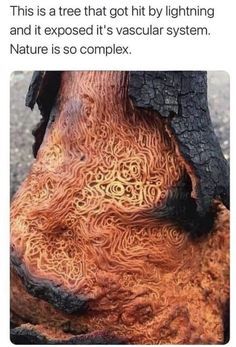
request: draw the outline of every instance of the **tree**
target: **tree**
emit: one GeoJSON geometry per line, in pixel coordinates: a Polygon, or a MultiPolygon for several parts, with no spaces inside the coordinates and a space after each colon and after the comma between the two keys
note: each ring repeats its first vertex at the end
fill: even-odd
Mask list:
{"type": "Polygon", "coordinates": [[[35,72],[26,98],[26,105],[32,108],[37,102],[43,118],[34,131],[35,141],[33,150],[36,158],[28,176],[15,196],[11,209],[12,319],[12,341],[19,343],[136,343],[223,343],[229,290],[228,268],[229,248],[228,208],[229,204],[229,170],[212,127],[207,104],[207,81],[205,72],[91,72],[35,72]]]}

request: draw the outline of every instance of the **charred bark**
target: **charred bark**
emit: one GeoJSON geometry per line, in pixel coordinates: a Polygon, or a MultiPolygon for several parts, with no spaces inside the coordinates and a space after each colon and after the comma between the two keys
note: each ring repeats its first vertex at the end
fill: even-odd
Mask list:
{"type": "Polygon", "coordinates": [[[193,181],[193,186],[195,185],[194,180],[196,179],[195,193],[198,212],[203,216],[209,209],[212,201],[215,197],[221,199],[225,206],[229,209],[229,168],[213,129],[208,109],[207,90],[207,76],[206,72],[194,71],[192,72],[172,71],[164,72],[130,72],[129,95],[133,102],[134,106],[146,109],[151,109],[157,111],[160,116],[166,119],[178,144],[180,152],[186,162],[191,168],[195,177],[193,181]]]}
{"type": "Polygon", "coordinates": [[[11,265],[14,269],[14,270],[22,281],[22,282],[29,293],[34,296],[45,300],[51,304],[56,308],[70,314],[75,314],[79,315],[85,312],[88,305],[88,300],[84,297],[75,295],[65,290],[52,281],[33,277],[29,272],[26,267],[18,257],[17,257],[12,250],[11,255],[11,265]]]}
{"type": "Polygon", "coordinates": [[[41,71],[36,71],[33,75],[26,98],[25,105],[33,109],[36,102],[42,116],[41,120],[35,127],[32,132],[35,139],[33,146],[33,154],[35,158],[39,148],[43,140],[48,124],[51,112],[56,101],[56,97],[59,89],[60,83],[60,72],[49,71],[45,72],[41,71]]]}
{"type": "Polygon", "coordinates": [[[37,328],[31,327],[18,327],[11,330],[11,342],[15,344],[21,344],[19,345],[25,344],[29,345],[34,344],[40,345],[44,344],[53,345],[84,345],[105,345],[103,344],[114,345],[127,344],[125,340],[117,338],[113,336],[106,333],[94,333],[81,335],[72,337],[68,337],[67,339],[56,339],[49,336],[46,336],[41,333],[37,331],[37,328]]]}

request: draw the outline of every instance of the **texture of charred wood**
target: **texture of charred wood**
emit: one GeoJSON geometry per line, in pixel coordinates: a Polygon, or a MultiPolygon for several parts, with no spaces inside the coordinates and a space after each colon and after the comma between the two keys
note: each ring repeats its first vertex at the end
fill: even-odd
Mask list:
{"type": "Polygon", "coordinates": [[[60,72],[52,71],[43,72],[41,71],[37,71],[33,73],[31,82],[26,96],[26,100],[25,105],[33,109],[36,102],[42,116],[39,122],[33,130],[32,133],[35,139],[33,146],[33,154],[35,158],[39,148],[43,140],[45,132],[47,128],[49,121],[51,112],[54,105],[56,101],[56,98],[60,84],[60,72]]]}
{"type": "Polygon", "coordinates": [[[12,343],[17,344],[35,344],[42,345],[40,344],[55,345],[59,345],[63,344],[67,345],[95,345],[93,344],[101,345],[108,344],[112,345],[117,344],[128,344],[124,340],[108,334],[106,333],[92,333],[84,334],[72,337],[68,337],[68,339],[59,339],[51,338],[42,334],[42,333],[38,332],[36,327],[27,327],[24,326],[11,329],[11,333],[10,337],[12,343]]]}
{"type": "Polygon", "coordinates": [[[208,211],[212,201],[215,198],[220,198],[226,207],[229,208],[229,169],[228,164],[222,153],[220,146],[213,129],[208,109],[207,92],[207,73],[202,71],[194,72],[171,71],[167,72],[135,72],[130,72],[129,89],[129,95],[135,107],[151,109],[157,111],[163,118],[167,120],[172,132],[176,139],[181,154],[185,160],[191,167],[196,177],[197,185],[196,189],[197,207],[199,214],[203,215],[208,211]]]}
{"type": "Polygon", "coordinates": [[[181,228],[187,232],[193,239],[205,236],[212,230],[214,223],[216,212],[213,207],[210,207],[208,211],[203,215],[199,215],[197,208],[197,204],[195,199],[191,197],[191,192],[192,188],[191,181],[188,175],[186,173],[179,183],[168,192],[167,198],[163,201],[162,205],[149,211],[148,212],[151,218],[159,219],[163,220],[170,221],[176,226],[181,228]]]}
{"type": "Polygon", "coordinates": [[[29,272],[18,256],[17,256],[13,250],[11,253],[11,265],[14,270],[20,278],[26,289],[30,294],[41,299],[45,300],[51,304],[56,308],[64,312],[71,314],[80,314],[85,312],[87,305],[87,301],[85,297],[76,295],[68,292],[59,286],[53,283],[52,281],[33,277],[29,272]]]}
{"type": "Polygon", "coordinates": [[[224,331],[224,344],[228,343],[230,339],[230,300],[227,300],[227,301],[223,309],[223,313],[224,331]]]}

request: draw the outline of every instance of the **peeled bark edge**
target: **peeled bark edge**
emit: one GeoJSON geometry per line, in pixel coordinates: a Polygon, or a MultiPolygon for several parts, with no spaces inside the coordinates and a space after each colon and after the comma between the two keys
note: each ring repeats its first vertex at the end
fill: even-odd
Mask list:
{"type": "Polygon", "coordinates": [[[61,72],[57,71],[34,71],[28,90],[25,101],[25,105],[33,109],[36,103],[37,103],[39,109],[42,117],[39,122],[35,127],[32,132],[35,139],[33,146],[33,154],[35,158],[36,156],[44,137],[49,121],[51,112],[53,107],[55,103],[60,84],[60,78],[61,72]]]}
{"type": "Polygon", "coordinates": [[[129,89],[129,95],[135,107],[154,110],[164,119],[165,119],[171,130],[171,134],[175,137],[180,153],[184,159],[186,166],[190,166],[194,174],[196,181],[191,183],[195,184],[197,208],[200,215],[204,215],[209,209],[213,199],[220,199],[227,208],[229,208],[229,166],[227,161],[224,157],[219,143],[212,126],[208,107],[207,92],[207,73],[203,71],[147,71],[145,72],[137,71],[130,72],[129,89]]]}

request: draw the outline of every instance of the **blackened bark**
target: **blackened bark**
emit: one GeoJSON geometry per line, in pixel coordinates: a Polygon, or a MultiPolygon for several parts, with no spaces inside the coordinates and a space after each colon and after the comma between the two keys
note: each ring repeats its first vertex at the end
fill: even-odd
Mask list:
{"type": "Polygon", "coordinates": [[[97,344],[99,345],[111,344],[109,345],[117,344],[127,344],[127,342],[123,339],[110,335],[106,333],[91,333],[79,335],[71,337],[66,340],[61,340],[49,339],[45,336],[39,333],[36,328],[31,329],[26,327],[18,327],[11,330],[11,342],[15,344],[37,344],[42,345],[40,344],[58,345],[65,344],[76,345],[74,344],[83,345],[97,344]]]}
{"type": "Polygon", "coordinates": [[[224,308],[223,313],[224,330],[224,344],[228,343],[230,339],[230,300],[228,300],[224,308]]]}
{"type": "Polygon", "coordinates": [[[149,218],[159,219],[170,221],[178,227],[182,228],[186,232],[194,239],[207,235],[212,229],[214,224],[215,216],[215,212],[213,208],[209,208],[209,210],[204,215],[200,215],[197,210],[197,205],[195,199],[191,197],[191,192],[192,188],[191,181],[188,175],[184,175],[179,183],[169,191],[166,199],[161,206],[160,206],[147,212],[149,214],[149,218]]]}
{"type": "Polygon", "coordinates": [[[129,95],[135,107],[151,109],[157,111],[159,115],[167,120],[172,132],[176,139],[180,152],[193,171],[197,182],[196,191],[196,197],[197,209],[200,215],[204,215],[209,209],[213,198],[220,198],[226,207],[229,208],[229,167],[227,162],[223,155],[218,141],[214,132],[209,113],[207,95],[207,76],[206,72],[200,71],[193,72],[189,71],[147,72],[141,72],[130,72],[129,91],[129,95]]]}
{"type": "Polygon", "coordinates": [[[36,102],[38,106],[42,117],[40,121],[33,130],[32,133],[35,139],[33,146],[33,154],[35,158],[39,148],[43,140],[45,133],[49,120],[51,111],[55,103],[57,94],[60,84],[60,72],[52,71],[45,72],[37,71],[33,73],[31,82],[26,96],[26,100],[25,105],[33,109],[36,102]]]}
{"type": "Polygon", "coordinates": [[[60,310],[63,312],[71,314],[81,314],[85,312],[87,308],[88,304],[88,299],[84,296],[80,295],[76,295],[67,291],[61,287],[49,280],[34,277],[30,274],[25,265],[15,253],[12,249],[11,256],[11,265],[14,270],[20,278],[26,289],[30,294],[46,301],[53,305],[55,308],[60,310]]]}

